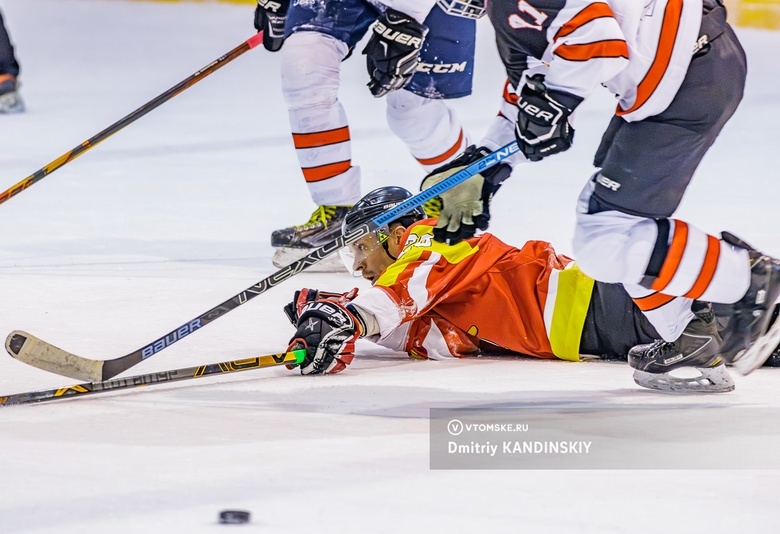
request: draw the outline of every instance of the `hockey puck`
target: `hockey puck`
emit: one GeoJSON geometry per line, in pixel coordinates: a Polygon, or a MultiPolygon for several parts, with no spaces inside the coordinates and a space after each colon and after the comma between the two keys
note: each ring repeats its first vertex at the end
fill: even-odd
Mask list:
{"type": "Polygon", "coordinates": [[[250,514],[248,511],[238,510],[222,510],[219,515],[219,524],[244,524],[249,522],[250,518],[250,514]]]}

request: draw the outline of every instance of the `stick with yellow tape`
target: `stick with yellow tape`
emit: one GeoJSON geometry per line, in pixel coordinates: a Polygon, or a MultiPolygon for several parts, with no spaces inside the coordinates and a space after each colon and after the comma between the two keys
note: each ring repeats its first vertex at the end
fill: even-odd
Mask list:
{"type": "Polygon", "coordinates": [[[61,399],[68,399],[93,394],[156,384],[200,378],[211,375],[238,372],[287,364],[292,365],[300,365],[305,357],[305,349],[284,353],[265,355],[244,359],[151,373],[122,378],[80,384],[66,387],[0,396],[0,406],[5,406],[30,404],[61,399]]]}

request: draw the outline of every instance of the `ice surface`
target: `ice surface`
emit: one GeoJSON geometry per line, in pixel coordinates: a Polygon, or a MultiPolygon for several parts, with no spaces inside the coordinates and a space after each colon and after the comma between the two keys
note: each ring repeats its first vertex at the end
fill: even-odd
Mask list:
{"type": "MultiPolygon", "coordinates": [[[[428,411],[429,407],[645,405],[676,409],[714,406],[713,426],[752,415],[756,408],[780,408],[780,372],[763,369],[738,381],[735,393],[710,397],[660,395],[635,386],[626,365],[525,361],[415,362],[361,343],[361,355],[345,374],[307,379],[282,369],[268,369],[52,404],[0,409],[0,534],[77,531],[84,533],[208,533],[223,529],[269,532],[775,532],[780,524],[776,493],[780,477],[776,471],[435,471],[428,468],[428,411]],[[226,507],[251,510],[253,523],[240,527],[218,526],[217,513],[226,507]]],[[[21,328],[76,354],[98,359],[120,356],[138,348],[271,274],[270,231],[306,219],[312,207],[293,152],[278,76],[279,57],[258,49],[244,55],[0,207],[0,336],[21,328]]],[[[74,0],[3,0],[1,5],[22,65],[22,94],[29,112],[0,118],[0,191],[14,184],[252,36],[252,5],[74,0]]],[[[730,229],[756,246],[780,255],[775,209],[780,183],[777,178],[778,64],[780,34],[739,29],[751,64],[745,100],[700,168],[677,215],[708,232],[730,229]]],[[[615,102],[603,91],[582,105],[575,148],[551,160],[518,169],[495,199],[493,231],[511,243],[545,238],[570,254],[574,200],[591,171],[590,160],[615,102]]],[[[128,375],[240,358],[283,350],[292,330],[280,310],[299,286],[345,291],[358,283],[346,275],[301,274],[130,370],[128,375]]],[[[344,63],[342,99],[351,120],[355,162],[364,168],[364,191],[390,183],[416,188],[423,174],[385,125],[383,101],[370,97],[360,54],[344,63]]],[[[477,139],[495,114],[503,79],[487,21],[481,21],[474,96],[454,103],[477,139]]],[[[72,384],[4,356],[0,358],[0,393],[5,394],[72,384]]],[[[720,442],[724,454],[777,455],[779,443],[758,435],[720,442]]]]}

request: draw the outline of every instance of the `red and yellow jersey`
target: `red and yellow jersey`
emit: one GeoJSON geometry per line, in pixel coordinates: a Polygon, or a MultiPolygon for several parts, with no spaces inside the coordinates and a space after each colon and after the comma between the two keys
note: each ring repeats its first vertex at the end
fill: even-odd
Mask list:
{"type": "Polygon", "coordinates": [[[453,246],[434,242],[432,220],[412,224],[405,234],[403,249],[397,260],[379,278],[372,288],[362,293],[352,302],[376,317],[380,330],[378,343],[422,357],[463,356],[475,351],[480,340],[519,353],[544,358],[578,359],[580,339],[594,281],[581,272],[571,258],[556,253],[549,243],[542,241],[529,241],[520,249],[507,245],[491,234],[486,233],[453,246]]]}

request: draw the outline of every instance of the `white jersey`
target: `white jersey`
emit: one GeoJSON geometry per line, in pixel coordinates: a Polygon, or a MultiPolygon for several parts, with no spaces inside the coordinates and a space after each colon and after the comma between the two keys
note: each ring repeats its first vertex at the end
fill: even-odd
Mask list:
{"type": "Polygon", "coordinates": [[[683,81],[698,39],[703,9],[702,0],[494,0],[488,3],[488,13],[496,29],[498,46],[512,83],[516,87],[525,71],[544,74],[546,86],[585,98],[599,85],[604,85],[619,98],[617,113],[628,121],[637,121],[660,113],[668,107],[683,81]]]}

